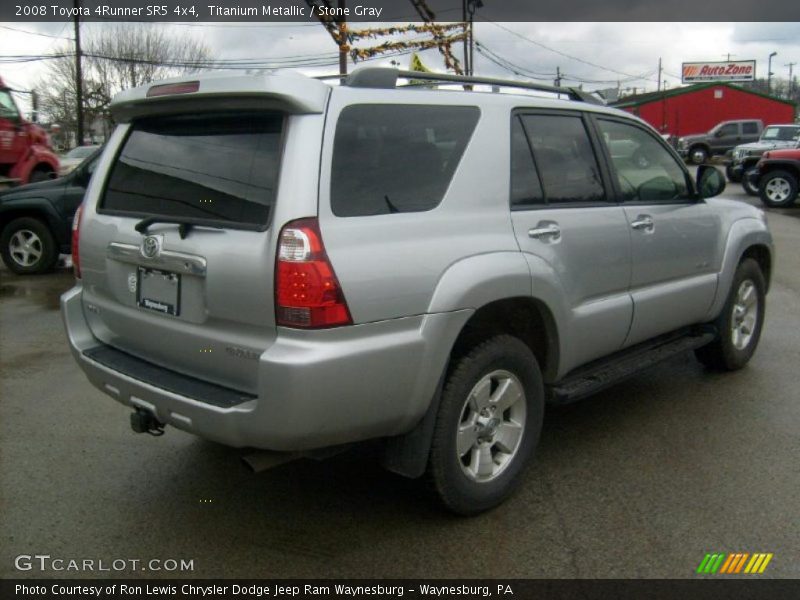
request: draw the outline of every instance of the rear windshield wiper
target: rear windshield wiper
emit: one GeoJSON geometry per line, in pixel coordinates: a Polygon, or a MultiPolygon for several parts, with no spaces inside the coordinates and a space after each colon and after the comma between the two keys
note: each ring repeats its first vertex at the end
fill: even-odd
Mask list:
{"type": "Polygon", "coordinates": [[[140,233],[145,234],[150,226],[157,223],[177,224],[179,234],[181,239],[185,239],[193,226],[198,226],[222,229],[222,225],[215,221],[204,219],[182,218],[175,218],[151,216],[142,220],[135,225],[135,230],[140,233]]]}

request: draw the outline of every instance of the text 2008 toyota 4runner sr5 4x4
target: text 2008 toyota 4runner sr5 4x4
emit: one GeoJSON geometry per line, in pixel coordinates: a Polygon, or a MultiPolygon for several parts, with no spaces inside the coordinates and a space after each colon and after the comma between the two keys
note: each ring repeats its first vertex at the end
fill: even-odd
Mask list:
{"type": "Polygon", "coordinates": [[[370,439],[385,439],[384,466],[412,478],[428,473],[446,506],[459,513],[475,513],[500,503],[518,482],[539,438],[545,403],[574,401],[676,352],[691,350],[710,368],[739,369],[751,358],[761,334],[773,249],[763,212],[744,203],[710,199],[725,187],[717,169],[700,167],[696,184],[675,152],[650,127],[628,113],[600,106],[579,90],[364,68],[336,86],[297,75],[213,76],[135,88],[116,97],[112,109],[118,125],[100,161],[75,224],[73,253],[78,284],[61,298],[63,314],[74,357],[96,387],[134,410],[134,429],[160,431],[165,423],[227,445],[288,452],[312,452],[370,439]],[[396,86],[397,76],[568,93],[572,101],[534,95],[396,86]]]}

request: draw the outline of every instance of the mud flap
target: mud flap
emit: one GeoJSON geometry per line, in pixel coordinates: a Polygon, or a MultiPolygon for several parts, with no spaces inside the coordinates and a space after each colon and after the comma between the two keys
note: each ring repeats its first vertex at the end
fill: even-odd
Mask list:
{"type": "Polygon", "coordinates": [[[400,436],[392,437],[387,440],[381,463],[384,468],[394,473],[413,479],[421,477],[426,471],[436,419],[438,411],[447,368],[445,367],[427,411],[418,424],[409,432],[400,436]]]}

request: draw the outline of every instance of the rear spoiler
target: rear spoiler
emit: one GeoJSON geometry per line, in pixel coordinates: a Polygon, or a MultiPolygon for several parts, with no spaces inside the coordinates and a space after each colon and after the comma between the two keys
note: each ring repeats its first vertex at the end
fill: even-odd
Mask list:
{"type": "Polygon", "coordinates": [[[331,87],[319,81],[301,75],[288,74],[231,75],[227,74],[205,75],[201,77],[187,76],[156,82],[124,91],[115,96],[110,105],[110,111],[114,120],[119,123],[124,123],[143,116],[226,110],[275,110],[296,114],[320,114],[324,110],[331,87]]]}

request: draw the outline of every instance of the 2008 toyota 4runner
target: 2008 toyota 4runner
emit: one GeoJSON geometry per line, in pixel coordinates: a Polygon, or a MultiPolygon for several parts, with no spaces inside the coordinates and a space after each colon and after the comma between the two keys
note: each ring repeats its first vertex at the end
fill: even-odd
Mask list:
{"type": "Polygon", "coordinates": [[[337,86],[297,75],[210,76],[144,86],[118,95],[111,108],[119,125],[107,145],[75,222],[73,245],[77,285],[62,297],[62,310],[73,354],[93,385],[133,410],[133,427],[158,433],[167,424],[231,446],[306,453],[379,437],[385,441],[384,465],[411,478],[428,473],[446,506],[461,514],[477,513],[501,502],[519,481],[537,443],[546,402],[561,403],[582,398],[668,356],[692,349],[708,367],[731,370],[744,366],[755,351],[762,327],[774,247],[762,211],[743,203],[713,198],[725,185],[717,169],[700,167],[696,183],[678,156],[651,127],[627,113],[598,105],[578,90],[383,69],[361,69],[337,86]],[[483,93],[481,85],[527,88],[512,93],[483,93]],[[430,87],[396,85],[403,78],[430,79],[430,87]],[[540,92],[570,95],[571,101],[542,96],[540,92]],[[475,89],[435,89],[465,83],[475,89]]]}

